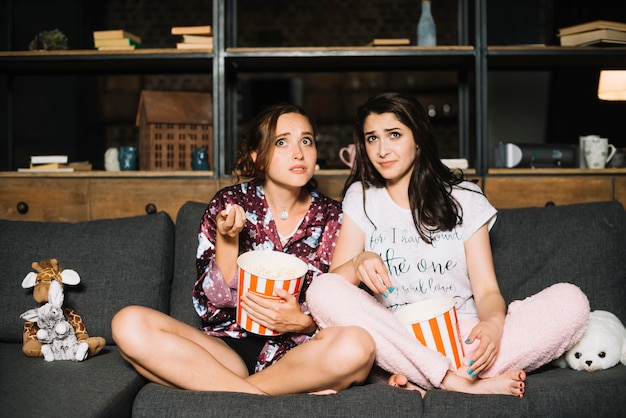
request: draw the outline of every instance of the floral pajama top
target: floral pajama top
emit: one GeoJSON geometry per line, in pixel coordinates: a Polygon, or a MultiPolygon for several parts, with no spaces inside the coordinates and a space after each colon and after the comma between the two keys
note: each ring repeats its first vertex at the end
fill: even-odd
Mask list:
{"type": "MultiPolygon", "coordinates": [[[[247,221],[239,236],[239,253],[254,250],[269,250],[280,251],[294,255],[306,262],[309,268],[299,298],[302,311],[309,314],[305,299],[306,291],[313,279],[318,275],[328,271],[341,223],[341,208],[340,204],[315,190],[311,191],[311,204],[302,222],[287,243],[283,246],[280,239],[272,213],[266,201],[262,185],[254,181],[225,187],[217,193],[208,205],[201,221],[196,258],[198,277],[193,290],[193,303],[196,311],[202,320],[202,330],[209,335],[222,337],[243,338],[247,337],[247,331],[239,327],[236,321],[237,289],[237,277],[224,278],[215,261],[215,245],[217,232],[215,219],[217,214],[229,204],[238,204],[245,210],[247,221]]],[[[290,349],[308,340],[310,336],[303,334],[288,333],[274,337],[269,337],[257,360],[256,370],[257,372],[278,360],[290,349]]]]}

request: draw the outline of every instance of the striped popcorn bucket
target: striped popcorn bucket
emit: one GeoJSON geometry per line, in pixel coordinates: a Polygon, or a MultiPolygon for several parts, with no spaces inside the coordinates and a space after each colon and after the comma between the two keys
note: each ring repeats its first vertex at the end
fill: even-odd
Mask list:
{"type": "Polygon", "coordinates": [[[464,350],[461,342],[456,311],[453,298],[435,298],[408,305],[397,310],[394,314],[406,328],[410,334],[416,337],[424,346],[437,351],[450,359],[457,369],[461,366],[461,361],[464,355],[464,350]]]}
{"type": "MultiPolygon", "coordinates": [[[[274,294],[275,288],[281,288],[289,292],[297,298],[301,289],[308,267],[303,261],[292,255],[276,251],[250,251],[238,256],[238,295],[240,299],[245,292],[253,292],[264,298],[279,303],[283,300],[274,294]]],[[[274,336],[280,333],[267,328],[251,319],[239,303],[237,309],[237,323],[244,329],[253,333],[265,336],[274,336]]]]}

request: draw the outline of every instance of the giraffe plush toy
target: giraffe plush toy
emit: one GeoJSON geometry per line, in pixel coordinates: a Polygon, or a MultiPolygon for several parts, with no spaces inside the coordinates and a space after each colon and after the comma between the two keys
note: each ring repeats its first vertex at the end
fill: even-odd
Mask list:
{"type": "Polygon", "coordinates": [[[48,298],[48,302],[37,308],[30,309],[20,316],[27,321],[35,322],[38,326],[37,337],[38,341],[42,343],[41,350],[45,361],[66,360],[82,361],[86,358],[89,347],[85,341],[79,342],[72,326],[65,318],[62,305],[64,298],[62,285],[58,281],[54,280],[50,284],[50,289],[48,298]]]}
{"type": "MultiPolygon", "coordinates": [[[[62,285],[75,285],[80,283],[80,277],[76,271],[68,269],[63,270],[59,265],[56,259],[51,259],[38,262],[32,262],[32,268],[38,273],[32,272],[27,274],[22,283],[24,289],[33,287],[33,297],[40,307],[48,303],[51,284],[54,280],[62,285]]],[[[88,347],[88,354],[93,356],[100,352],[106,343],[105,339],[101,337],[90,337],[87,332],[86,328],[81,317],[72,309],[65,307],[63,309],[64,319],[72,327],[78,341],[86,343],[88,347]]],[[[40,330],[37,321],[27,321],[24,326],[23,337],[23,351],[26,356],[31,357],[40,357],[44,355],[42,352],[42,343],[37,337],[37,332],[40,330]]]]}

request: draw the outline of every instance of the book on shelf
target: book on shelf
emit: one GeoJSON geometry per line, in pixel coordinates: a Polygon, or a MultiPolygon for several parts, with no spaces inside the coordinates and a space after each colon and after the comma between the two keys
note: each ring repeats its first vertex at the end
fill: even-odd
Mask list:
{"type": "Polygon", "coordinates": [[[560,28],[558,32],[558,36],[563,36],[578,33],[601,29],[611,29],[615,30],[626,31],[626,23],[612,21],[602,20],[595,20],[593,21],[587,22],[575,25],[560,28]]]}
{"type": "Polygon", "coordinates": [[[30,161],[31,165],[42,164],[53,164],[51,163],[66,164],[68,161],[68,156],[59,154],[57,155],[35,155],[31,156],[30,161]]]}
{"type": "Polygon", "coordinates": [[[92,164],[88,161],[79,161],[75,162],[70,162],[66,167],[71,168],[75,171],[91,171],[92,169],[92,164]]]}
{"type": "Polygon", "coordinates": [[[206,49],[213,50],[213,37],[204,35],[182,35],[182,42],[176,42],[177,49],[206,49]]]}
{"type": "Polygon", "coordinates": [[[114,30],[110,30],[94,31],[93,34],[94,42],[98,41],[102,39],[117,39],[126,38],[130,39],[137,44],[141,44],[142,42],[141,38],[134,34],[122,29],[118,29],[114,30]]]}
{"type": "Polygon", "coordinates": [[[407,38],[375,38],[365,46],[406,46],[410,45],[410,40],[407,38]]]}
{"type": "Polygon", "coordinates": [[[566,35],[560,37],[561,46],[587,46],[599,44],[626,44],[626,31],[610,29],[599,29],[566,35]]]}
{"type": "Polygon", "coordinates": [[[109,39],[95,39],[94,42],[95,47],[120,46],[134,46],[136,47],[141,45],[129,38],[111,38],[109,39]]]}
{"type": "Polygon", "coordinates": [[[194,35],[184,34],[186,35],[182,35],[182,42],[185,43],[191,43],[208,44],[212,44],[213,42],[213,38],[212,36],[200,35],[194,35]]]}
{"type": "Polygon", "coordinates": [[[212,50],[213,48],[213,44],[211,43],[206,44],[200,43],[189,43],[179,42],[175,45],[177,49],[205,49],[212,50]]]}
{"type": "Polygon", "coordinates": [[[39,164],[35,164],[31,163],[30,166],[31,169],[54,169],[61,168],[66,166],[66,164],[56,163],[39,164]]]}
{"type": "Polygon", "coordinates": [[[103,46],[95,47],[100,51],[104,51],[111,50],[109,51],[118,50],[134,50],[138,48],[134,45],[122,45],[116,46],[112,45],[114,46],[103,46]]]}
{"type": "Polygon", "coordinates": [[[212,29],[211,25],[203,25],[199,26],[175,26],[171,28],[171,35],[212,35],[212,29]]]}
{"type": "Polygon", "coordinates": [[[87,161],[79,161],[81,162],[61,163],[53,163],[33,164],[32,162],[30,168],[19,168],[17,172],[65,172],[84,171],[88,171],[92,170],[92,164],[87,161]]]}
{"type": "Polygon", "coordinates": [[[42,173],[45,172],[49,173],[54,172],[58,173],[63,172],[74,172],[74,168],[68,167],[60,167],[58,168],[18,168],[18,172],[32,172],[34,173],[38,172],[42,173]]]}

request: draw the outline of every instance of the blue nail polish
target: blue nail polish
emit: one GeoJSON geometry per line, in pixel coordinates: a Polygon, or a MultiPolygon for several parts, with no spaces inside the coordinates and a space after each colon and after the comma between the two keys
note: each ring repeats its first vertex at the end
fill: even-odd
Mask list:
{"type": "Polygon", "coordinates": [[[474,379],[476,376],[476,374],[474,373],[471,374],[472,379],[474,379]]]}
{"type": "Polygon", "coordinates": [[[473,375],[473,369],[470,368],[468,371],[468,375],[473,375]]]}
{"type": "Polygon", "coordinates": [[[388,296],[387,292],[383,292],[382,294],[384,297],[385,298],[389,297],[388,296]]]}
{"type": "Polygon", "coordinates": [[[469,344],[470,342],[470,338],[468,338],[465,340],[466,341],[464,342],[469,344]]]}
{"type": "Polygon", "coordinates": [[[472,359],[471,361],[470,359],[469,366],[472,366],[473,365],[475,361],[472,359]]]}
{"type": "Polygon", "coordinates": [[[394,288],[393,286],[389,286],[388,289],[389,293],[393,293],[394,289],[394,288]]]}

